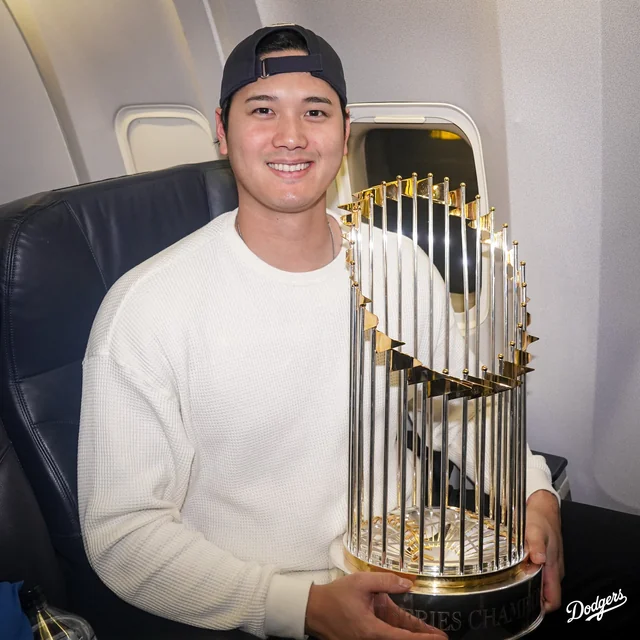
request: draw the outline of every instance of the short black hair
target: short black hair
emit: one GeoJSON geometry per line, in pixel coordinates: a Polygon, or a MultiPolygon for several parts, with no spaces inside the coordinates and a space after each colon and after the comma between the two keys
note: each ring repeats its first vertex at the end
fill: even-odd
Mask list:
{"type": "MultiPolygon", "coordinates": [[[[287,29],[283,29],[272,33],[268,35],[261,41],[256,50],[257,57],[260,57],[272,53],[284,51],[303,51],[309,53],[307,45],[303,37],[295,31],[287,29]]],[[[224,131],[227,133],[230,108],[233,94],[221,105],[221,120],[224,131]]],[[[346,123],[348,116],[346,109],[346,105],[340,98],[340,103],[344,121],[345,131],[346,133],[346,123]]]]}

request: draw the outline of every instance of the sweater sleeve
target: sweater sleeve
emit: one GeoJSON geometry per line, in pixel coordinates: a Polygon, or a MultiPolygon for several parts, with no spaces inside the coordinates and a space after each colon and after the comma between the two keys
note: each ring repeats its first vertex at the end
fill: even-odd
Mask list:
{"type": "Polygon", "coordinates": [[[279,573],[276,567],[241,560],[217,546],[182,521],[181,508],[187,492],[195,452],[184,431],[178,399],[172,393],[148,382],[139,374],[107,354],[96,354],[85,357],[78,458],[78,492],[80,519],[85,548],[91,565],[108,587],[129,603],[154,614],[199,627],[215,629],[239,628],[262,638],[275,633],[284,637],[303,638],[307,599],[311,584],[279,573]]]}

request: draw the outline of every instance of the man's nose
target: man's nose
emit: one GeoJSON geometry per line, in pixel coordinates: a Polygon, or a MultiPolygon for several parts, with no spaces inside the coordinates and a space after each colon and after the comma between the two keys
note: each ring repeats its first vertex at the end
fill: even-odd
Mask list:
{"type": "Polygon", "coordinates": [[[284,147],[288,149],[305,148],[307,145],[307,140],[304,129],[304,122],[298,117],[294,115],[281,115],[278,122],[273,141],[274,146],[279,147],[284,147]]]}

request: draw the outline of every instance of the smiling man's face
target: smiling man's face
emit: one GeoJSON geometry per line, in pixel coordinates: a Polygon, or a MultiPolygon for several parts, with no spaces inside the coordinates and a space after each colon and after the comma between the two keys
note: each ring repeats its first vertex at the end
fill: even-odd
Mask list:
{"type": "MultiPolygon", "coordinates": [[[[274,212],[295,213],[307,211],[317,206],[324,208],[326,191],[338,172],[344,155],[349,131],[349,122],[345,127],[338,95],[328,83],[307,73],[280,73],[257,81],[238,90],[232,98],[226,135],[222,126],[218,109],[217,130],[221,153],[228,154],[238,186],[240,206],[257,206],[274,212]]],[[[271,54],[267,57],[305,55],[304,52],[285,51],[271,54]]]]}

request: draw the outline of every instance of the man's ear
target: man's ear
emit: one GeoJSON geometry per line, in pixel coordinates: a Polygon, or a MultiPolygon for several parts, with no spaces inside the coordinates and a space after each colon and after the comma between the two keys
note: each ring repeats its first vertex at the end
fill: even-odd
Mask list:
{"type": "Polygon", "coordinates": [[[350,133],[350,110],[346,108],[345,125],[345,139],[344,146],[343,155],[346,156],[348,152],[348,141],[350,133]]]}
{"type": "Polygon", "coordinates": [[[222,122],[222,110],[219,106],[215,111],[216,119],[216,135],[219,146],[220,153],[224,155],[228,155],[228,147],[226,138],[226,134],[222,122]]]}

